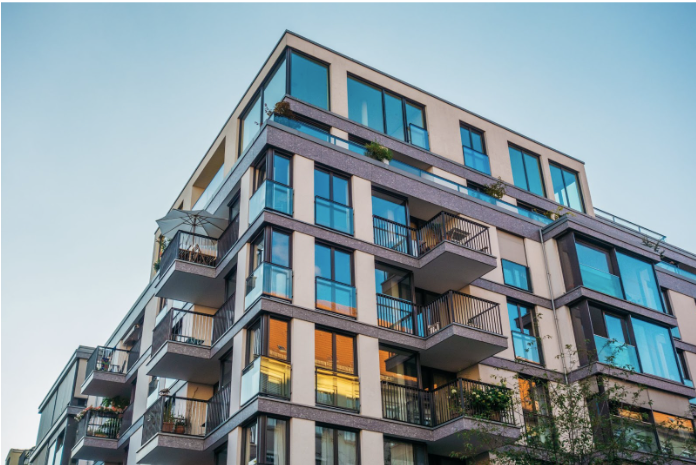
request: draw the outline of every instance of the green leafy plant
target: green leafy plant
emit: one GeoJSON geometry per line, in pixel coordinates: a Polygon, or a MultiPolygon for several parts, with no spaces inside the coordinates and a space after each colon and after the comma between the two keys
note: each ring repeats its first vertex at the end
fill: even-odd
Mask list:
{"type": "Polygon", "coordinates": [[[158,245],[158,249],[157,260],[153,263],[153,267],[156,272],[160,270],[161,264],[161,259],[162,255],[169,244],[170,241],[164,236],[160,234],[157,240],[158,245]]]}
{"type": "Polygon", "coordinates": [[[476,414],[488,417],[492,414],[496,414],[508,408],[512,402],[512,396],[511,391],[504,389],[485,389],[475,386],[472,390],[464,390],[463,395],[466,407],[474,411],[476,414]]]}
{"type": "Polygon", "coordinates": [[[293,120],[294,116],[293,110],[292,112],[289,102],[281,101],[276,103],[272,110],[265,104],[265,110],[266,115],[270,117],[274,115],[288,118],[293,120]]]}
{"type": "Polygon", "coordinates": [[[383,146],[376,141],[372,141],[365,145],[366,155],[376,160],[381,161],[389,161],[393,159],[393,154],[391,150],[383,146]]]}
{"type": "Polygon", "coordinates": [[[112,398],[105,397],[102,401],[101,405],[104,407],[113,407],[117,409],[124,410],[129,404],[129,400],[124,397],[120,396],[116,396],[112,398]]]}
{"type": "Polygon", "coordinates": [[[566,216],[575,217],[576,215],[571,211],[562,206],[558,206],[555,211],[534,210],[535,212],[540,214],[554,221],[555,221],[566,216]]]}
{"type": "Polygon", "coordinates": [[[498,199],[502,199],[506,192],[506,185],[499,176],[498,180],[494,183],[484,186],[484,192],[488,195],[498,199]]]}

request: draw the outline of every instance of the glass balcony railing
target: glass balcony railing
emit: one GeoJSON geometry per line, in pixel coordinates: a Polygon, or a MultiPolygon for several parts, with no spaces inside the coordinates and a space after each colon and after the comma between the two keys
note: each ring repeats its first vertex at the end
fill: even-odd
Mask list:
{"type": "Polygon", "coordinates": [[[325,131],[312,125],[296,120],[274,115],[272,119],[276,122],[283,125],[337,146],[352,151],[361,155],[366,155],[366,150],[362,145],[336,137],[325,131]]]}
{"type": "Polygon", "coordinates": [[[484,173],[491,176],[489,157],[486,155],[475,150],[469,148],[465,146],[461,146],[463,147],[465,166],[484,173]]]}
{"type": "Polygon", "coordinates": [[[288,300],[292,299],[292,269],[266,262],[264,262],[255,269],[247,279],[246,284],[245,309],[247,308],[259,298],[261,294],[288,300]]]}
{"type": "Polygon", "coordinates": [[[581,274],[584,286],[594,290],[620,299],[624,299],[623,289],[622,291],[621,281],[619,277],[610,273],[586,265],[580,264],[581,274]]]}
{"type": "Polygon", "coordinates": [[[317,368],[316,371],[316,402],[319,404],[356,411],[360,411],[359,394],[359,380],[358,376],[317,368]]]}
{"type": "Polygon", "coordinates": [[[318,309],[330,311],[353,317],[357,317],[356,302],[356,291],[355,287],[338,282],[319,277],[316,277],[316,306],[318,309]]]}
{"type": "Polygon", "coordinates": [[[251,198],[249,202],[249,225],[261,214],[262,210],[267,209],[290,215],[293,213],[293,189],[289,187],[267,179],[257,190],[251,198]]]}
{"type": "Polygon", "coordinates": [[[343,205],[321,197],[316,196],[315,199],[315,224],[348,234],[353,235],[353,208],[343,205]]]}
{"type": "Polygon", "coordinates": [[[512,331],[513,344],[515,355],[517,358],[538,364],[541,364],[541,354],[539,346],[539,339],[533,336],[515,331],[512,331]]]}
{"type": "Polygon", "coordinates": [[[528,268],[526,266],[502,259],[502,266],[504,277],[504,284],[528,291],[531,289],[530,288],[528,268]]]}
{"type": "Polygon", "coordinates": [[[222,184],[223,180],[223,173],[224,163],[219,169],[203,192],[194,205],[192,210],[199,210],[205,208],[216,193],[222,184]]]}
{"type": "Polygon", "coordinates": [[[611,340],[594,334],[595,345],[597,352],[597,357],[599,362],[634,371],[640,372],[640,366],[638,362],[637,352],[635,347],[631,345],[625,344],[615,340],[611,340]]]}
{"type": "Polygon", "coordinates": [[[594,212],[596,217],[599,217],[624,227],[631,229],[651,238],[660,241],[664,241],[667,236],[649,229],[602,210],[594,207],[594,212]]]}
{"type": "Polygon", "coordinates": [[[409,124],[409,139],[412,144],[416,146],[424,149],[430,151],[428,133],[425,129],[420,127],[413,124],[409,124]]]}
{"type": "Polygon", "coordinates": [[[253,398],[259,395],[265,395],[289,399],[290,397],[290,385],[291,367],[289,363],[264,356],[259,356],[248,366],[243,370],[241,388],[241,404],[243,405],[253,398]]]}
{"type": "Polygon", "coordinates": [[[660,262],[655,265],[671,272],[679,275],[691,280],[696,281],[696,274],[690,272],[685,270],[681,269],[674,265],[666,262],[660,262]]]}

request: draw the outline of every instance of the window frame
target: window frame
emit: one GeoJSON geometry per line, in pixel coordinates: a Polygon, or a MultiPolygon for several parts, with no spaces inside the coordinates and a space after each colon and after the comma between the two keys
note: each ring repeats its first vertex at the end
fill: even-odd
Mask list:
{"type": "MultiPolygon", "coordinates": [[[[557,201],[557,203],[569,209],[571,209],[585,213],[586,211],[585,202],[581,184],[580,181],[580,173],[554,161],[549,160],[549,170],[554,167],[558,169],[563,173],[565,171],[574,175],[576,179],[578,193],[581,209],[579,210],[575,209],[569,205],[565,205],[557,201]]],[[[568,188],[565,181],[565,178],[562,176],[564,186],[563,189],[566,193],[566,198],[570,199],[569,198],[567,191],[568,188]]],[[[553,176],[551,176],[552,186],[552,190],[554,190],[554,202],[555,200],[555,187],[553,181],[553,176]]]]}
{"type": "MultiPolygon", "coordinates": [[[[331,278],[323,278],[315,273],[315,279],[317,278],[328,279],[333,282],[337,282],[346,286],[355,287],[355,276],[354,255],[354,251],[331,243],[319,240],[315,240],[315,251],[317,246],[328,248],[330,251],[330,264],[331,278]],[[350,271],[351,283],[349,284],[343,283],[336,280],[336,273],[335,264],[336,266],[335,255],[336,250],[337,251],[347,254],[350,258],[350,271]]],[[[316,255],[315,257],[315,267],[316,265],[316,255]]]]}
{"type": "Polygon", "coordinates": [[[257,441],[256,446],[257,454],[256,461],[261,464],[266,463],[266,435],[268,419],[285,421],[285,463],[290,463],[290,419],[285,417],[272,415],[259,415],[242,425],[242,437],[241,456],[243,461],[247,451],[246,438],[247,430],[256,424],[257,431],[257,441]]]}
{"type": "MultiPolygon", "coordinates": [[[[383,130],[379,131],[373,128],[366,126],[371,131],[380,132],[385,135],[395,139],[415,146],[411,140],[406,113],[406,102],[421,109],[424,127],[420,128],[428,133],[428,125],[426,113],[426,105],[417,102],[396,92],[387,89],[382,86],[368,80],[355,74],[348,72],[347,79],[352,79],[380,91],[381,95],[382,115],[383,130]],[[398,139],[397,137],[388,135],[387,130],[386,93],[401,100],[402,120],[404,135],[404,139],[398,139]]],[[[347,118],[351,121],[364,126],[361,122],[347,118]]],[[[423,148],[418,146],[416,147],[423,148]]]]}
{"type": "MultiPolygon", "coordinates": [[[[473,132],[480,134],[482,145],[482,151],[479,152],[471,147],[467,147],[484,155],[488,156],[487,149],[487,144],[485,140],[485,131],[479,129],[467,123],[460,121],[460,128],[466,128],[470,133],[473,132]]],[[[471,142],[471,136],[470,138],[470,144],[471,142]]],[[[460,137],[461,139],[461,132],[460,137]]]]}
{"type": "Polygon", "coordinates": [[[290,319],[282,318],[265,314],[258,317],[248,324],[245,328],[247,332],[245,344],[244,365],[242,372],[247,369],[258,357],[266,357],[286,363],[291,365],[291,341],[292,337],[290,323],[290,319]],[[269,345],[270,323],[271,319],[283,322],[287,324],[287,360],[278,359],[269,355],[268,343],[269,345]],[[258,325],[261,340],[260,347],[260,354],[255,358],[251,359],[252,352],[251,339],[248,332],[254,329],[258,325]]]}
{"type": "MultiPolygon", "coordinates": [[[[351,176],[315,163],[314,170],[327,174],[329,177],[329,192],[330,198],[326,198],[325,199],[337,204],[342,205],[349,208],[353,208],[352,203],[352,189],[351,176]],[[334,200],[334,193],[333,189],[334,183],[334,177],[336,177],[347,181],[348,191],[347,196],[348,204],[346,205],[340,203],[334,200]]],[[[316,186],[314,189],[315,194],[314,195],[315,198],[324,198],[316,194],[316,186]]]]}
{"type": "MultiPolygon", "coordinates": [[[[527,149],[525,149],[513,143],[508,142],[508,148],[512,148],[522,153],[522,162],[524,167],[525,181],[528,187],[530,186],[524,154],[528,155],[536,159],[542,191],[541,195],[535,193],[530,190],[514,184],[514,175],[513,178],[513,185],[518,188],[535,195],[539,195],[540,197],[547,198],[547,189],[545,183],[541,160],[542,161],[541,156],[527,149]]],[[[508,160],[510,156],[508,152],[508,160]]]]}
{"type": "Polygon", "coordinates": [[[316,444],[316,427],[319,427],[332,430],[333,434],[333,465],[340,465],[338,451],[338,433],[341,431],[355,433],[356,437],[356,455],[357,461],[355,465],[360,465],[361,463],[360,430],[352,428],[346,428],[342,426],[340,428],[334,425],[321,422],[315,422],[315,462],[317,457],[316,444]]]}
{"type": "Polygon", "coordinates": [[[532,334],[527,334],[518,330],[513,328],[512,323],[510,329],[511,333],[515,332],[516,333],[534,337],[538,343],[536,344],[539,358],[539,362],[538,364],[524,357],[517,355],[513,347],[513,351],[516,360],[520,360],[538,366],[545,366],[545,359],[543,349],[542,337],[539,330],[536,306],[528,303],[513,299],[508,299],[506,303],[506,309],[511,305],[516,306],[518,317],[513,319],[508,313],[508,320],[511,324],[513,320],[519,320],[516,324],[520,327],[524,327],[520,308],[525,308],[531,320],[532,334]]]}
{"type": "Polygon", "coordinates": [[[261,235],[263,238],[263,244],[264,248],[261,262],[254,268],[253,258],[249,260],[249,272],[247,276],[251,276],[258,266],[264,263],[269,263],[283,268],[292,269],[293,265],[293,236],[292,232],[275,226],[266,225],[260,229],[260,231],[250,239],[248,243],[252,249],[250,252],[250,259],[253,254],[253,245],[261,235]],[[275,232],[286,235],[289,239],[288,252],[288,266],[277,264],[273,262],[272,245],[272,233],[275,232]]]}
{"type": "Polygon", "coordinates": [[[256,193],[263,183],[270,180],[289,188],[293,188],[293,155],[284,151],[273,148],[268,148],[252,165],[253,170],[252,195],[256,193]],[[288,160],[289,168],[289,185],[279,182],[272,177],[276,155],[288,160]],[[265,170],[265,176],[262,182],[260,180],[258,175],[262,166],[265,170]]]}
{"type": "Polygon", "coordinates": [[[505,270],[503,262],[507,262],[519,266],[524,267],[526,271],[526,278],[528,285],[527,289],[510,284],[506,282],[504,277],[504,285],[527,292],[533,293],[533,288],[531,278],[530,270],[529,266],[514,262],[511,260],[501,258],[501,269],[505,270]]]}
{"type": "MultiPolygon", "coordinates": [[[[315,326],[315,331],[322,331],[331,334],[332,338],[332,367],[331,372],[336,373],[345,374],[354,376],[358,376],[359,371],[358,360],[358,354],[357,339],[356,335],[330,327],[320,326],[315,326]],[[353,359],[354,372],[350,373],[338,370],[337,367],[336,340],[337,335],[351,338],[353,342],[353,359]]],[[[316,355],[315,358],[315,368],[327,369],[316,365],[316,355]]]]}

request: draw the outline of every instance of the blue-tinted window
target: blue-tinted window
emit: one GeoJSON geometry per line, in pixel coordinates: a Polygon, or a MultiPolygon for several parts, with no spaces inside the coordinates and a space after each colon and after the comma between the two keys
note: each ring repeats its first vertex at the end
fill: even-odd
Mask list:
{"type": "Polygon", "coordinates": [[[539,161],[537,157],[512,147],[509,147],[509,151],[513,174],[513,181],[516,186],[531,192],[540,196],[544,196],[543,184],[541,176],[539,161]]]}
{"type": "Polygon", "coordinates": [[[403,105],[401,98],[385,92],[384,96],[386,124],[386,133],[391,136],[405,141],[403,105]]]}
{"type": "Polygon", "coordinates": [[[271,263],[278,265],[288,267],[290,266],[290,238],[287,234],[276,231],[272,231],[271,240],[271,263]]]}
{"type": "Polygon", "coordinates": [[[284,97],[286,93],[286,66],[285,59],[283,59],[280,65],[276,69],[273,75],[266,85],[263,92],[264,116],[264,120],[269,117],[265,110],[273,110],[276,103],[280,102],[284,97]]]}
{"type": "Polygon", "coordinates": [[[323,109],[328,109],[328,67],[316,61],[296,53],[292,52],[291,56],[290,89],[290,94],[299,99],[323,109]]]}
{"type": "Polygon", "coordinates": [[[376,216],[382,218],[404,225],[408,225],[406,209],[404,202],[382,193],[373,192],[372,199],[373,216],[376,216]]]}
{"type": "Polygon", "coordinates": [[[526,361],[541,364],[541,357],[540,344],[534,316],[532,309],[526,307],[515,303],[508,302],[507,306],[509,319],[512,335],[514,352],[516,357],[526,361]]]}
{"type": "Polygon", "coordinates": [[[257,96],[250,108],[242,119],[242,126],[241,130],[242,136],[241,149],[242,153],[248,146],[260,128],[261,122],[261,98],[257,96]]]}
{"type": "Polygon", "coordinates": [[[280,155],[274,154],[273,163],[273,176],[272,180],[278,183],[288,186],[290,185],[290,159],[280,155]]]}
{"type": "Polygon", "coordinates": [[[550,163],[550,170],[553,184],[554,196],[556,202],[567,207],[580,211],[584,211],[582,200],[580,192],[580,188],[576,173],[574,173],[556,165],[550,163]]]}
{"type": "Polygon", "coordinates": [[[651,264],[630,256],[617,252],[616,255],[625,294],[627,300],[652,309],[664,312],[663,306],[653,267],[651,264]]]}
{"type": "Polygon", "coordinates": [[[352,285],[352,257],[350,253],[320,244],[315,244],[315,270],[316,276],[348,285],[352,285]]]}
{"type": "Polygon", "coordinates": [[[349,77],[347,84],[349,119],[384,133],[384,121],[382,101],[382,93],[381,89],[375,88],[355,79],[349,77]]]}
{"type": "Polygon", "coordinates": [[[318,276],[327,279],[331,279],[332,274],[331,271],[331,249],[325,246],[317,244],[315,247],[315,266],[316,276],[318,276]]]}
{"type": "Polygon", "coordinates": [[[633,331],[635,335],[637,347],[643,372],[678,382],[682,382],[669,330],[664,327],[646,322],[638,319],[633,319],[633,331]]]}
{"type": "Polygon", "coordinates": [[[605,322],[607,331],[607,335],[609,340],[614,340],[622,344],[626,344],[624,329],[624,325],[623,320],[619,318],[605,313],[605,322]]]}
{"type": "Polygon", "coordinates": [[[502,265],[504,276],[504,283],[511,286],[526,290],[530,290],[530,286],[528,276],[528,269],[526,266],[503,259],[502,261],[502,265]]]}
{"type": "Polygon", "coordinates": [[[315,170],[314,175],[314,182],[315,196],[321,197],[327,199],[331,199],[331,190],[330,185],[331,181],[329,173],[319,170],[315,170]]]}
{"type": "Polygon", "coordinates": [[[460,126],[460,133],[463,146],[485,154],[483,143],[482,132],[475,129],[463,126],[460,126]]]}
{"type": "Polygon", "coordinates": [[[408,125],[412,124],[421,128],[425,129],[425,122],[422,107],[413,104],[405,101],[406,115],[406,120],[408,125]]]}
{"type": "Polygon", "coordinates": [[[576,247],[579,263],[586,266],[608,273],[610,272],[608,258],[607,254],[601,251],[576,242],[576,247]]]}
{"type": "Polygon", "coordinates": [[[485,153],[483,141],[482,133],[476,129],[465,126],[460,126],[460,133],[464,156],[465,165],[471,168],[489,175],[491,174],[490,167],[490,162],[488,157],[485,153]]]}

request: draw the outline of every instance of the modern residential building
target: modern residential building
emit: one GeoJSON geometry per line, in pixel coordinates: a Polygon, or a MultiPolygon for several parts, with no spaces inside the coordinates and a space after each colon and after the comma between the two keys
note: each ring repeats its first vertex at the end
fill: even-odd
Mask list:
{"type": "Polygon", "coordinates": [[[5,461],[5,465],[29,465],[29,457],[33,449],[10,449],[7,456],[5,461]]]}
{"type": "MultiPolygon", "coordinates": [[[[696,396],[691,377],[696,361],[696,255],[669,244],[662,235],[594,208],[583,162],[294,33],[286,31],[169,209],[202,210],[227,220],[227,229],[210,237],[180,232],[164,241],[155,231],[151,280],[120,322],[115,314],[113,335],[94,351],[77,350],[87,370],[78,380],[72,400],[89,398],[88,405],[100,406],[104,398],[126,398],[125,412],[91,409],[81,417],[74,441],[65,440],[60,464],[74,460],[134,464],[325,464],[446,465],[461,445],[458,434],[485,422],[495,423],[500,437],[517,438],[524,425],[546,415],[543,387],[534,377],[573,381],[585,375],[562,354],[566,344],[577,349],[578,366],[605,373],[611,360],[605,353],[620,342],[626,344],[625,361],[635,368],[630,381],[646,386],[652,404],[643,426],[659,445],[665,433],[658,427],[664,419],[682,419],[687,436],[694,433],[690,400],[696,396]],[[498,392],[502,388],[491,375],[511,377],[524,372],[523,391],[535,399],[525,411],[507,408],[480,416],[468,401],[471,392],[498,392]],[[392,161],[378,161],[367,155],[372,141],[393,151],[392,161]],[[488,195],[499,178],[505,190],[500,198],[488,195]]],[[[59,430],[42,426],[32,464],[60,463],[43,458],[59,430]]],[[[486,459],[483,442],[472,461],[486,459]]]]}

